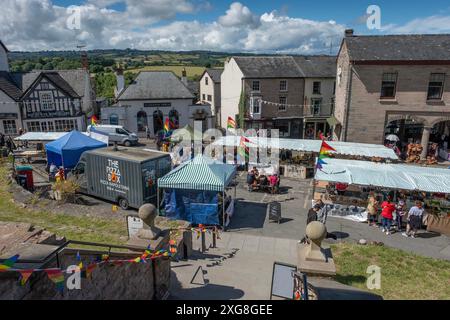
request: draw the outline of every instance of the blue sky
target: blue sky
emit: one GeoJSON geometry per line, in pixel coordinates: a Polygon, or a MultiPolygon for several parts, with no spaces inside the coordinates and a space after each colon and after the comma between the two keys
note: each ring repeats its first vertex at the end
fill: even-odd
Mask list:
{"type": "Polygon", "coordinates": [[[14,50],[49,50],[66,48],[74,43],[85,42],[89,48],[123,48],[128,47],[146,49],[189,50],[198,49],[221,51],[236,51],[290,53],[322,53],[327,46],[327,42],[339,43],[346,28],[354,28],[357,34],[424,33],[450,33],[450,2],[446,0],[423,1],[387,0],[370,1],[362,0],[323,0],[319,1],[293,0],[270,1],[266,0],[221,1],[217,0],[2,0],[3,10],[0,14],[0,34],[3,42],[7,43],[14,50]],[[381,10],[381,30],[368,30],[365,23],[366,8],[370,5],[378,5],[381,10]],[[81,28],[74,30],[68,30],[65,25],[69,15],[65,9],[70,6],[79,6],[81,14],[81,28]]]}

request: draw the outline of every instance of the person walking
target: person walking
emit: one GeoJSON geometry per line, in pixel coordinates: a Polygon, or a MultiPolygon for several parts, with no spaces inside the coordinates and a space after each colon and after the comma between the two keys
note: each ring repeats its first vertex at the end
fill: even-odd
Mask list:
{"type": "Polygon", "coordinates": [[[402,233],[403,236],[409,237],[416,238],[416,234],[419,229],[420,229],[422,222],[422,217],[424,213],[424,209],[421,201],[416,201],[414,206],[409,210],[408,214],[407,223],[407,227],[406,232],[402,233]]]}
{"type": "Polygon", "coordinates": [[[385,232],[387,236],[388,235],[390,234],[390,230],[392,223],[393,217],[393,213],[395,210],[395,205],[392,201],[392,196],[388,194],[387,200],[382,203],[381,205],[382,211],[381,216],[382,214],[382,232],[385,232]]]}
{"type": "Polygon", "coordinates": [[[149,125],[145,126],[146,137],[149,141],[151,139],[150,130],[148,126],[149,125]]]}
{"type": "Polygon", "coordinates": [[[398,232],[402,232],[403,217],[406,213],[406,204],[404,200],[405,199],[400,199],[396,206],[396,212],[395,210],[396,216],[396,227],[398,232]]]}
{"type": "Polygon", "coordinates": [[[374,191],[370,191],[368,199],[367,211],[368,215],[367,219],[369,226],[376,226],[377,224],[378,219],[377,218],[378,202],[375,195],[374,191]]]}

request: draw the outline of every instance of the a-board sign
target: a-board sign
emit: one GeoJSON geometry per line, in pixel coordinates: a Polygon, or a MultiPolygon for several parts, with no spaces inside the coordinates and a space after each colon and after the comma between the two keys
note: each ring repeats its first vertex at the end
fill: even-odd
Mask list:
{"type": "Polygon", "coordinates": [[[138,230],[143,228],[143,221],[139,217],[133,216],[127,216],[127,220],[128,236],[129,238],[137,234],[138,230]]]}
{"type": "Polygon", "coordinates": [[[269,220],[278,222],[279,224],[281,220],[281,205],[279,202],[275,201],[269,203],[269,220]]]}
{"type": "Polygon", "coordinates": [[[279,262],[274,262],[272,278],[271,291],[271,300],[273,295],[274,296],[283,298],[288,299],[293,299],[294,288],[294,284],[293,273],[297,271],[297,267],[295,265],[291,265],[279,262]]]}

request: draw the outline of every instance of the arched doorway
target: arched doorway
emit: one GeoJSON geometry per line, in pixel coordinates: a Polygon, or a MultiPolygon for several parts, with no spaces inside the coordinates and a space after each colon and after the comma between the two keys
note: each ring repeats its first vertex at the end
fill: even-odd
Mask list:
{"type": "Polygon", "coordinates": [[[434,144],[434,148],[437,149],[437,156],[441,159],[445,161],[450,161],[450,120],[444,120],[439,122],[435,123],[431,129],[430,136],[430,143],[434,144]]]}
{"type": "Polygon", "coordinates": [[[169,112],[169,120],[170,128],[173,129],[178,129],[179,127],[179,114],[177,110],[173,109],[169,112]]]}
{"type": "Polygon", "coordinates": [[[119,119],[118,115],[113,113],[113,114],[110,115],[109,120],[110,125],[119,125],[119,119]]]}
{"type": "Polygon", "coordinates": [[[148,125],[147,114],[145,111],[139,111],[137,114],[137,128],[138,132],[145,132],[148,125]]]}
{"type": "Polygon", "coordinates": [[[163,130],[163,114],[160,110],[156,110],[153,114],[153,120],[154,134],[157,134],[159,131],[163,130]]]}

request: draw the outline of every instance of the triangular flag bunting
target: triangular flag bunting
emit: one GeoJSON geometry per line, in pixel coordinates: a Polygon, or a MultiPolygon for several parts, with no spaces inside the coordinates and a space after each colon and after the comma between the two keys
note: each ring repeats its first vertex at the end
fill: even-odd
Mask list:
{"type": "Polygon", "coordinates": [[[4,261],[3,264],[0,264],[0,271],[5,270],[12,268],[14,264],[15,264],[18,259],[20,255],[17,255],[13,256],[4,261]]]}
{"type": "Polygon", "coordinates": [[[29,278],[32,274],[34,270],[23,270],[19,271],[21,275],[20,279],[20,283],[23,287],[25,285],[29,278]]]}

